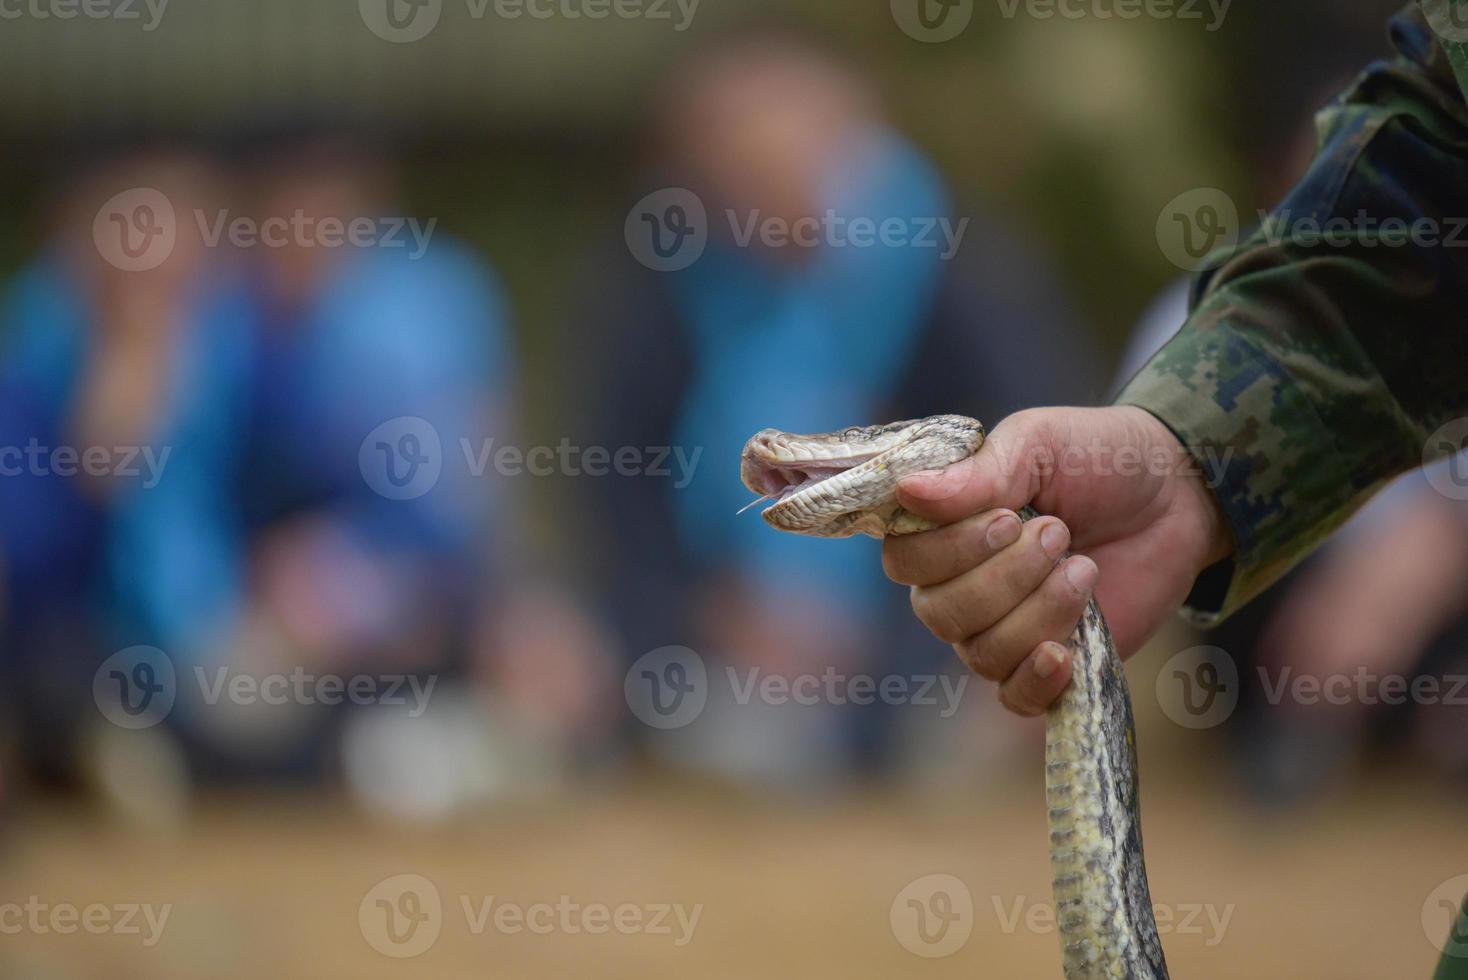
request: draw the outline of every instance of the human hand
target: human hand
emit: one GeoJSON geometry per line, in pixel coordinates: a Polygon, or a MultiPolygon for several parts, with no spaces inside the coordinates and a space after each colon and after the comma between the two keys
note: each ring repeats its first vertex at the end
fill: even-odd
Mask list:
{"type": "Polygon", "coordinates": [[[1143,410],[1126,406],[1100,409],[1047,408],[1018,413],[997,426],[979,453],[938,473],[910,476],[899,485],[898,498],[906,509],[943,526],[924,534],[886,539],[882,558],[889,578],[912,587],[912,606],[921,621],[979,675],[1000,684],[1000,700],[1021,715],[1040,715],[1069,684],[1072,666],[1065,644],[1093,593],[1106,616],[1121,655],[1128,656],[1184,601],[1199,572],[1233,552],[1232,535],[1194,459],[1164,424],[1143,410]],[[1015,512],[1027,505],[1046,515],[1022,525],[1015,512]]]}

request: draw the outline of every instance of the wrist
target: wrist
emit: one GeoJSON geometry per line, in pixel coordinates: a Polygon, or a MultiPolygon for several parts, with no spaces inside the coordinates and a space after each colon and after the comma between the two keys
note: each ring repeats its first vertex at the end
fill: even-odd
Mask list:
{"type": "Polygon", "coordinates": [[[1195,472],[1181,475],[1184,497],[1189,500],[1189,508],[1194,520],[1203,532],[1202,556],[1198,570],[1200,572],[1229,558],[1235,553],[1237,546],[1232,530],[1215,495],[1205,482],[1201,474],[1195,472]]]}
{"type": "Polygon", "coordinates": [[[1166,447],[1167,457],[1177,461],[1169,477],[1174,486],[1171,507],[1194,537],[1197,567],[1194,572],[1199,573],[1231,557],[1238,550],[1234,535],[1215,494],[1207,481],[1204,467],[1167,424],[1146,410],[1135,406],[1118,406],[1118,410],[1130,413],[1146,433],[1142,440],[1143,444],[1166,447]]]}

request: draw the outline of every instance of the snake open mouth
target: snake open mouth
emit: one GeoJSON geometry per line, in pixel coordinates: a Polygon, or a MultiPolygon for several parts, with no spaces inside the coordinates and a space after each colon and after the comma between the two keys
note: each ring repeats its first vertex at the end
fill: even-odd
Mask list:
{"type": "Polygon", "coordinates": [[[876,457],[876,452],[834,461],[780,463],[761,460],[754,461],[746,475],[746,482],[755,492],[763,494],[756,503],[769,499],[772,507],[784,503],[809,490],[876,457]]]}
{"type": "Polygon", "coordinates": [[[818,435],[801,435],[770,428],[759,432],[746,443],[741,459],[743,484],[758,497],[746,509],[769,501],[761,516],[779,530],[815,537],[849,537],[859,533],[881,538],[893,532],[902,511],[895,499],[896,483],[912,473],[944,467],[976,453],[985,438],[982,425],[964,416],[935,416],[928,419],[858,427],[818,435]]]}
{"type": "Polygon", "coordinates": [[[806,521],[828,521],[848,509],[843,498],[848,485],[866,480],[865,474],[895,448],[903,444],[910,436],[908,424],[896,424],[887,426],[849,429],[838,433],[804,436],[767,429],[749,440],[743,456],[742,479],[747,488],[759,496],[750,506],[769,502],[762,514],[772,522],[780,515],[789,519],[799,511],[806,521]]]}

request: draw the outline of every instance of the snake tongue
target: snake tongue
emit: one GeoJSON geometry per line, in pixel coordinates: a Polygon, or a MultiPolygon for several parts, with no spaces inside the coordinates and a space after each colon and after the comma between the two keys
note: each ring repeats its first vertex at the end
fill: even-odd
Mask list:
{"type": "Polygon", "coordinates": [[[740,516],[753,508],[763,502],[770,499],[769,495],[765,495],[756,498],[747,504],[738,511],[735,516],[740,516]]]}

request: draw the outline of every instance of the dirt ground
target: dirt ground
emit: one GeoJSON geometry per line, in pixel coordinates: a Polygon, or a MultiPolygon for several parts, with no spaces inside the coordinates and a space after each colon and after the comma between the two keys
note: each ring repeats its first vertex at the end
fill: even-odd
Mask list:
{"type": "MultiPolygon", "coordinates": [[[[377,826],[334,804],[288,798],[214,803],[182,834],[138,838],[68,814],[33,813],[9,828],[3,902],[46,902],[41,929],[0,914],[0,975],[21,980],[259,978],[639,978],[1058,978],[1038,780],[1016,778],[1010,785],[921,801],[888,794],[825,803],[780,804],[663,785],[512,809],[429,830],[377,826]],[[435,934],[383,953],[382,881],[405,873],[427,878],[439,897],[435,934]],[[51,908],[94,904],[172,906],[155,944],[141,912],[137,934],[60,934],[44,926],[51,908]],[[913,923],[914,898],[935,917],[920,938],[913,923]],[[934,881],[946,882],[942,905],[933,904],[934,881]],[[538,903],[570,909],[534,913],[538,903]]],[[[1435,889],[1468,870],[1468,828],[1462,801],[1407,778],[1375,780],[1375,788],[1280,819],[1245,809],[1202,778],[1152,778],[1145,797],[1148,852],[1170,966],[1177,978],[1395,979],[1429,977],[1437,954],[1425,926],[1446,929],[1448,913],[1434,909],[1435,889]]],[[[404,915],[428,909],[388,897],[404,915]]]]}

